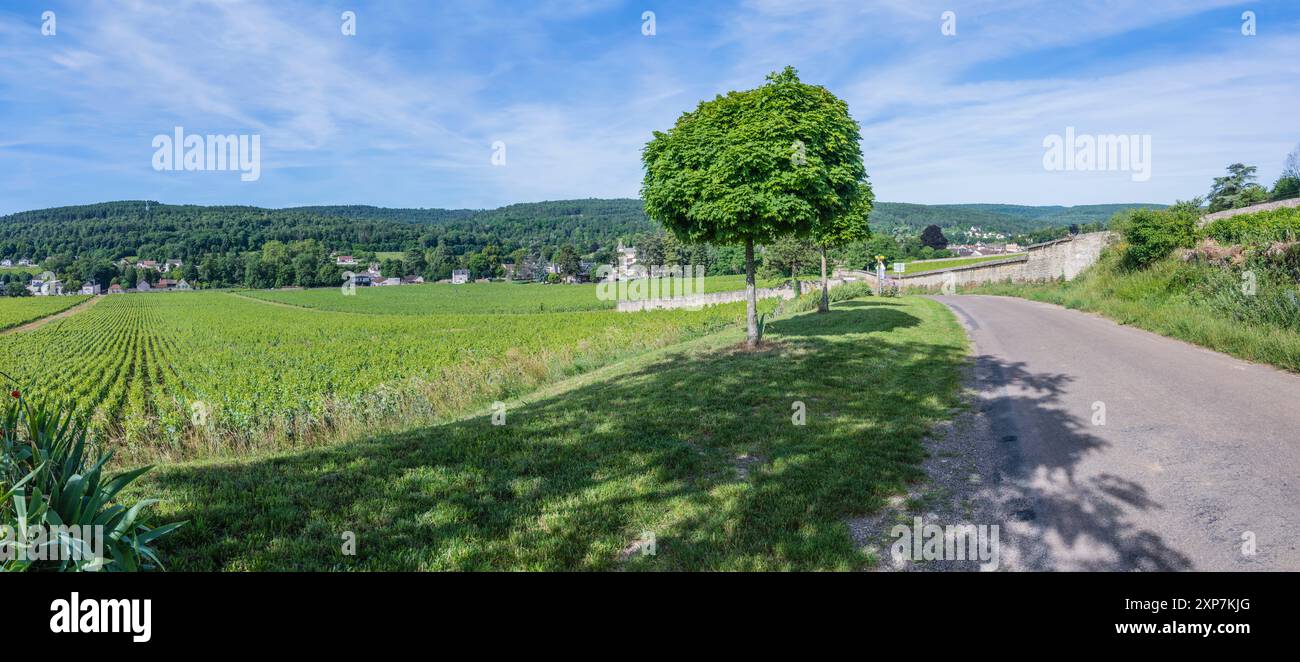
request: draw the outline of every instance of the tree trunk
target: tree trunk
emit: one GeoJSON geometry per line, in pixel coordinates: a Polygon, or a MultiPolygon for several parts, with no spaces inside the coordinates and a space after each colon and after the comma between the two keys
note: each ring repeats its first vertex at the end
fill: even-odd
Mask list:
{"type": "Polygon", "coordinates": [[[802,294],[801,289],[801,283],[799,279],[799,272],[797,263],[792,263],[791,268],[791,272],[794,294],[797,299],[802,294]]]}
{"type": "Polygon", "coordinates": [[[818,312],[829,312],[829,301],[826,253],[825,248],[820,248],[821,268],[821,278],[822,290],[818,308],[818,312]]]}
{"type": "Polygon", "coordinates": [[[757,298],[755,279],[754,252],[754,244],[752,239],[747,239],[745,247],[746,293],[747,344],[751,348],[757,347],[758,343],[757,298]]]}

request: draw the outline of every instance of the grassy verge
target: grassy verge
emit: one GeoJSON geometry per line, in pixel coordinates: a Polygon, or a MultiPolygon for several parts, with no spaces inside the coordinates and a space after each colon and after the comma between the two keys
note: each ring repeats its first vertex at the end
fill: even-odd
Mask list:
{"type": "Polygon", "coordinates": [[[485,415],[326,448],[160,467],[138,490],[162,497],[161,520],[190,520],[164,550],[172,568],[196,570],[743,569],[858,569],[871,563],[851,542],[844,518],[871,511],[921,476],[922,434],[955,405],[966,346],[962,328],[944,307],[927,299],[906,297],[839,302],[830,314],[799,314],[767,323],[768,347],[754,352],[737,350],[740,332],[734,329],[661,350],[557,384],[507,405],[503,426],[485,415]],[[631,553],[631,543],[653,533],[656,554],[631,553]],[[356,535],[356,556],[341,553],[345,531],[356,535]],[[800,402],[806,409],[806,425],[792,422],[800,402]]]}
{"type": "MultiPolygon", "coordinates": [[[[963,292],[1021,297],[1101,314],[1116,321],[1196,344],[1248,360],[1271,364],[1300,373],[1300,330],[1240,319],[1223,306],[1216,305],[1204,294],[1221,279],[1233,277],[1211,267],[1186,263],[1176,258],[1164,259],[1143,270],[1129,270],[1122,267],[1120,250],[1110,249],[1097,264],[1073,281],[1032,284],[990,284],[962,290],[963,292]]],[[[1240,280],[1234,280],[1229,287],[1239,287],[1240,280]]]]}

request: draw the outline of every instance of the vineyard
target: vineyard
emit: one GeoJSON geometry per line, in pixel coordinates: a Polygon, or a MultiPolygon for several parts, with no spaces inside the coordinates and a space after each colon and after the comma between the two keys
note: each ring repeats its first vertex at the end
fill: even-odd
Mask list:
{"type": "Polygon", "coordinates": [[[65,310],[86,300],[86,296],[58,296],[56,297],[0,297],[0,330],[9,329],[65,310]]]}
{"type": "MultiPolygon", "coordinates": [[[[68,399],[124,457],[132,460],[219,454],[247,449],[304,445],[345,434],[434,421],[528,391],[543,383],[736,323],[743,311],[739,304],[696,311],[660,311],[630,315],[606,310],[505,315],[473,314],[348,314],[275,305],[224,292],[106,296],[98,305],[39,329],[0,337],[0,362],[33,395],[68,399]]],[[[344,298],[335,290],[280,293],[344,298]]],[[[410,287],[392,291],[435,289],[410,287]]]]}
{"type": "MultiPolygon", "coordinates": [[[[596,284],[570,285],[493,283],[469,283],[461,285],[435,284],[416,286],[356,288],[353,295],[343,296],[338,288],[264,290],[248,291],[245,295],[268,301],[329,311],[375,314],[385,314],[478,313],[485,314],[563,312],[614,309],[615,301],[598,299],[596,284]]],[[[740,290],[745,287],[744,276],[706,276],[703,285],[705,293],[740,290]]],[[[759,287],[770,287],[780,284],[779,280],[761,279],[759,287]]]]}
{"type": "Polygon", "coordinates": [[[615,302],[598,300],[595,285],[565,285],[486,283],[467,283],[462,285],[436,284],[394,287],[359,287],[351,296],[343,296],[338,288],[324,288],[288,290],[253,290],[246,295],[269,301],[330,311],[378,314],[480,313],[484,314],[562,312],[613,309],[615,302]]]}

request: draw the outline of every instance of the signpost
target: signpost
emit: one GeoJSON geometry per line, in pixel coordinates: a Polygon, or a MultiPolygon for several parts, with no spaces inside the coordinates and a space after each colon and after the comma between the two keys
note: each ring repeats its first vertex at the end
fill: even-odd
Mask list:
{"type": "Polygon", "coordinates": [[[877,285],[877,296],[883,296],[883,287],[885,276],[885,263],[884,265],[885,255],[877,255],[876,258],[877,263],[876,267],[877,285]]]}

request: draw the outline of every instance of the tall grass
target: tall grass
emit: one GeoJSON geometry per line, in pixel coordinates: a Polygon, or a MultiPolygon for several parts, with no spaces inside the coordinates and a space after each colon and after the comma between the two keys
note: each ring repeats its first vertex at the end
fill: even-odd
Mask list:
{"type": "Polygon", "coordinates": [[[1099,262],[1078,278],[1070,282],[1027,284],[1001,283],[962,288],[962,292],[1015,296],[1098,313],[1114,320],[1253,361],[1268,363],[1300,373],[1300,300],[1295,283],[1275,267],[1257,259],[1237,267],[1219,266],[1169,256],[1141,270],[1123,266],[1125,246],[1120,244],[1104,252],[1099,262]],[[1254,295],[1247,294],[1245,273],[1251,271],[1256,288],[1254,295]]]}

